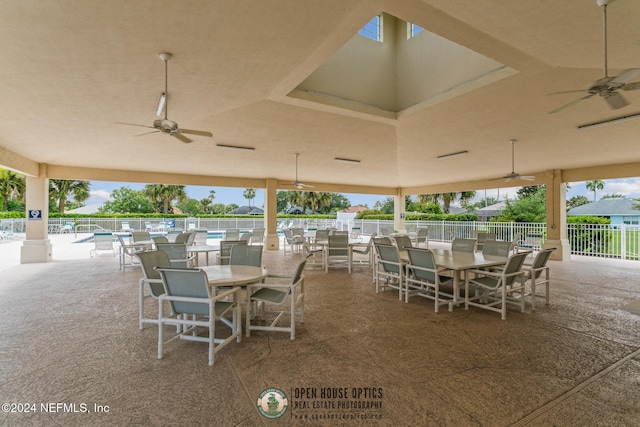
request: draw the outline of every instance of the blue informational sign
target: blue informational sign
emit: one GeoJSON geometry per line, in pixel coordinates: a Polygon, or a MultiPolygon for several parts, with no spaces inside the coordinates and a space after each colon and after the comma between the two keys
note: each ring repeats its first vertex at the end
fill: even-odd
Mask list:
{"type": "Polygon", "coordinates": [[[42,220],[42,211],[40,210],[29,210],[28,213],[28,219],[31,220],[42,220]]]}

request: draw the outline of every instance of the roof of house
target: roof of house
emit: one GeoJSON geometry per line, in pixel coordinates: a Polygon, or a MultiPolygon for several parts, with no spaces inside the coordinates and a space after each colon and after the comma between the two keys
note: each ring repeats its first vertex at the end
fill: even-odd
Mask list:
{"type": "Polygon", "coordinates": [[[72,214],[93,214],[98,213],[99,209],[103,206],[103,202],[99,204],[94,204],[83,206],[78,208],[65,211],[65,213],[72,214]]]}
{"type": "Polygon", "coordinates": [[[361,205],[357,205],[353,206],[350,206],[349,208],[339,211],[342,213],[356,213],[364,211],[370,209],[365,206],[361,205]]]}
{"type": "Polygon", "coordinates": [[[263,214],[264,212],[263,210],[257,207],[243,206],[241,206],[228,213],[231,214],[235,215],[248,214],[263,214]]]}
{"type": "Polygon", "coordinates": [[[566,214],[570,216],[576,216],[580,215],[585,216],[605,216],[626,215],[624,216],[635,215],[640,216],[640,209],[633,209],[633,204],[640,204],[640,203],[635,200],[626,198],[606,198],[587,204],[570,209],[566,214]]]}

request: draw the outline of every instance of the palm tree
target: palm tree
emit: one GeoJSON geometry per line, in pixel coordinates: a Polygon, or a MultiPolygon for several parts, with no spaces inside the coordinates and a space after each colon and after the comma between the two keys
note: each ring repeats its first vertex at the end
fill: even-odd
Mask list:
{"type": "Polygon", "coordinates": [[[243,197],[248,200],[248,206],[251,207],[251,200],[255,198],[256,194],[256,190],[251,188],[247,188],[243,193],[243,197]]]}
{"type": "Polygon", "coordinates": [[[422,203],[438,203],[442,201],[443,208],[443,212],[446,214],[450,213],[450,204],[455,201],[459,199],[461,202],[465,202],[475,197],[476,193],[475,191],[466,191],[460,192],[426,194],[418,195],[418,200],[422,203]]]}
{"type": "Polygon", "coordinates": [[[6,211],[8,208],[8,201],[17,199],[21,201],[24,197],[25,185],[25,178],[24,176],[11,171],[2,169],[0,172],[0,197],[2,200],[2,211],[6,211]]]}
{"type": "Polygon", "coordinates": [[[332,199],[332,194],[325,192],[305,192],[304,197],[305,203],[312,211],[316,212],[326,207],[330,206],[332,199]]]}
{"type": "Polygon", "coordinates": [[[88,181],[62,180],[56,179],[51,179],[49,185],[50,199],[57,202],[58,206],[58,210],[60,213],[64,213],[66,203],[69,196],[72,195],[74,200],[78,203],[82,203],[89,198],[90,182],[88,181]]]}
{"type": "Polygon", "coordinates": [[[586,181],[585,185],[588,190],[593,192],[594,194],[594,198],[593,200],[595,203],[596,199],[596,191],[598,190],[602,190],[604,187],[605,183],[601,180],[594,180],[590,181],[586,181]]]}
{"type": "Polygon", "coordinates": [[[174,200],[182,201],[186,199],[187,195],[185,191],[185,186],[181,185],[169,185],[155,184],[153,185],[146,185],[143,191],[146,196],[153,202],[161,202],[163,207],[163,213],[168,215],[171,203],[174,200]]]}

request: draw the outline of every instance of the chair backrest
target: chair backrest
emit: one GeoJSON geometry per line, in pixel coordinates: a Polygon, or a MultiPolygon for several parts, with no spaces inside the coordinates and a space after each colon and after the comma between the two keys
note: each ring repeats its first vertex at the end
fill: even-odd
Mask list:
{"type": "Polygon", "coordinates": [[[175,236],[174,243],[186,244],[188,238],[190,233],[188,232],[184,232],[175,236]]]}
{"type": "Polygon", "coordinates": [[[240,236],[239,240],[243,240],[248,242],[246,243],[249,243],[251,239],[252,235],[252,233],[242,233],[240,236]]]}
{"type": "Polygon", "coordinates": [[[452,251],[465,252],[473,253],[476,249],[477,239],[471,239],[455,238],[452,242],[452,251]]]}
{"type": "Polygon", "coordinates": [[[293,227],[295,228],[291,228],[292,235],[295,236],[299,236],[304,237],[304,229],[299,227],[293,227]]]}
{"type": "Polygon", "coordinates": [[[329,236],[329,230],[325,230],[327,229],[323,230],[318,230],[316,231],[315,240],[318,241],[327,241],[329,236]]]}
{"type": "Polygon", "coordinates": [[[348,246],[349,236],[346,234],[337,234],[328,236],[327,255],[332,256],[337,256],[348,255],[348,246]]]}
{"type": "Polygon", "coordinates": [[[118,234],[116,234],[116,236],[118,239],[124,253],[128,255],[132,255],[133,253],[131,250],[131,248],[127,247],[127,243],[124,240],[123,236],[118,234]]]}
{"type": "Polygon", "coordinates": [[[393,228],[389,227],[381,227],[380,230],[382,236],[389,236],[394,232],[393,228]]]}
{"type": "Polygon", "coordinates": [[[499,241],[495,240],[486,240],[482,252],[485,255],[489,255],[507,257],[510,255],[511,250],[513,246],[512,242],[499,241]]]}
{"type": "Polygon", "coordinates": [[[238,229],[228,229],[226,230],[225,231],[225,240],[238,240],[240,236],[240,230],[238,229]]]}
{"type": "Polygon", "coordinates": [[[194,243],[197,245],[206,245],[208,236],[208,231],[205,229],[201,230],[196,230],[195,233],[194,243]]]}
{"type": "Polygon", "coordinates": [[[154,236],[156,237],[152,237],[152,239],[156,244],[159,243],[169,243],[169,241],[167,237],[163,236],[154,236]]]}
{"type": "Polygon", "coordinates": [[[305,267],[307,261],[303,260],[298,264],[292,277],[291,284],[295,284],[297,283],[304,278],[303,273],[303,271],[305,267]]]}
{"type": "Polygon", "coordinates": [[[352,239],[357,239],[360,237],[360,233],[361,231],[360,227],[352,227],[350,235],[351,240],[352,239]]]}
{"type": "Polygon", "coordinates": [[[374,241],[374,244],[381,244],[388,245],[392,245],[392,241],[391,241],[390,237],[386,236],[373,236],[373,234],[371,239],[374,241]]]}
{"type": "Polygon", "coordinates": [[[437,267],[433,253],[429,249],[413,248],[406,248],[410,260],[409,267],[413,266],[420,267],[420,269],[413,269],[414,277],[420,280],[425,280],[432,283],[436,282],[437,267]],[[423,270],[425,269],[431,270],[432,271],[423,270]]]}
{"type": "MultiPolygon", "coordinates": [[[[529,255],[530,252],[522,252],[510,256],[503,271],[503,275],[508,275],[517,272],[521,270],[524,263],[525,258],[529,255]]],[[[506,277],[504,285],[510,286],[516,278],[515,275],[506,277]]]]}
{"type": "Polygon", "coordinates": [[[177,267],[184,268],[189,267],[187,245],[179,243],[157,243],[156,245],[159,251],[165,252],[168,256],[171,262],[171,267],[177,267]]]}
{"type": "Polygon", "coordinates": [[[132,231],[132,236],[133,242],[143,241],[147,241],[151,240],[151,238],[149,232],[145,231],[132,231]]]}
{"type": "Polygon", "coordinates": [[[232,245],[229,260],[229,265],[242,265],[260,267],[262,263],[263,246],[242,244],[238,245],[232,245]]]}
{"type": "Polygon", "coordinates": [[[265,235],[265,229],[263,228],[255,228],[257,229],[253,229],[251,233],[251,237],[249,241],[249,244],[255,244],[262,245],[264,241],[265,235]]]}
{"type": "Polygon", "coordinates": [[[293,244],[294,240],[294,237],[291,229],[285,229],[283,230],[285,238],[285,239],[288,244],[293,244]]]}
{"type": "Polygon", "coordinates": [[[416,242],[425,242],[428,235],[429,228],[428,227],[426,228],[419,228],[417,231],[416,238],[416,242]]]}
{"type": "Polygon", "coordinates": [[[167,233],[167,237],[169,242],[174,243],[178,235],[179,235],[183,232],[179,230],[169,230],[167,233]]]}
{"type": "Polygon", "coordinates": [[[113,250],[113,233],[109,232],[94,232],[94,242],[96,250],[113,250]]]}
{"type": "MultiPolygon", "coordinates": [[[[171,268],[171,263],[169,257],[166,252],[158,250],[156,251],[141,252],[134,254],[140,261],[144,277],[147,280],[161,280],[161,275],[154,267],[171,268]]],[[[161,283],[147,282],[151,292],[154,297],[164,294],[164,287],[161,283]]]]}
{"type": "Polygon", "coordinates": [[[409,248],[413,247],[413,246],[409,237],[410,236],[404,235],[398,235],[394,237],[396,244],[399,250],[404,250],[405,248],[409,248]]]}
{"type": "Polygon", "coordinates": [[[551,254],[554,250],[553,248],[550,248],[539,251],[532,265],[532,269],[534,273],[534,280],[540,277],[541,274],[549,259],[551,254]]]}
{"type": "Polygon", "coordinates": [[[400,273],[401,263],[397,247],[393,245],[388,245],[375,243],[376,250],[379,256],[379,261],[382,265],[385,272],[389,272],[398,274],[400,273]]]}
{"type": "Polygon", "coordinates": [[[496,240],[497,236],[496,233],[482,232],[476,232],[476,236],[478,243],[484,243],[485,241],[496,240]]]}
{"type": "Polygon", "coordinates": [[[187,229],[190,230],[194,230],[196,229],[196,225],[195,221],[190,221],[189,220],[187,229]]]}
{"type": "Polygon", "coordinates": [[[247,243],[246,241],[238,240],[222,240],[220,243],[220,264],[224,265],[228,265],[231,254],[232,247],[235,245],[246,245],[247,243]]]}
{"type": "MultiPolygon", "coordinates": [[[[157,268],[161,275],[166,295],[171,296],[208,299],[211,299],[207,276],[202,270],[196,269],[157,268]]],[[[174,313],[179,314],[189,314],[210,315],[209,303],[189,302],[168,300],[174,313]]]]}
{"type": "Polygon", "coordinates": [[[131,228],[129,224],[130,223],[126,221],[122,221],[121,224],[121,230],[123,230],[127,231],[131,230],[131,228]]]}

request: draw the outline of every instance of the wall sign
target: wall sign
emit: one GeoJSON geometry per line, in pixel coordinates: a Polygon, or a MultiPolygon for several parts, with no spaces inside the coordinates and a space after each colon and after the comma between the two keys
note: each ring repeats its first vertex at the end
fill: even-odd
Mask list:
{"type": "Polygon", "coordinates": [[[42,211],[40,210],[29,210],[28,213],[28,219],[31,220],[42,220],[42,211]]]}
{"type": "Polygon", "coordinates": [[[405,213],[400,213],[400,219],[403,219],[404,221],[405,217],[405,213]]]}

